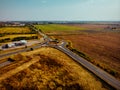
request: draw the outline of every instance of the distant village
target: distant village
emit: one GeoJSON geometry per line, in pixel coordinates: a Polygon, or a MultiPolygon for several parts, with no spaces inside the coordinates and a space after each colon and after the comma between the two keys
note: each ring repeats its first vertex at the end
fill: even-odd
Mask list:
{"type": "Polygon", "coordinates": [[[105,21],[107,22],[103,21],[105,22],[99,21],[98,22],[92,21],[7,21],[5,22],[0,22],[0,27],[10,26],[14,26],[18,27],[16,26],[20,27],[24,26],[28,24],[43,24],[41,25],[46,24],[94,24],[99,25],[97,24],[102,25],[107,25],[109,26],[104,29],[116,30],[120,28],[120,22],[115,21],[117,22],[111,22],[107,21],[109,22],[105,21]]]}
{"type": "Polygon", "coordinates": [[[0,22],[0,27],[9,26],[25,26],[25,23],[17,22],[0,22]]]}

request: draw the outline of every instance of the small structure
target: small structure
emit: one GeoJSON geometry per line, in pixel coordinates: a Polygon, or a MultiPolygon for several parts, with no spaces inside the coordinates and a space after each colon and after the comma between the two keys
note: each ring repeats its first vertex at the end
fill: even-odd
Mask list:
{"type": "Polygon", "coordinates": [[[16,42],[5,44],[6,45],[2,45],[2,49],[12,48],[12,47],[25,45],[27,44],[27,41],[25,40],[21,40],[16,42]]]}
{"type": "Polygon", "coordinates": [[[8,46],[8,44],[4,44],[6,45],[2,45],[2,49],[10,48],[8,46]]]}
{"type": "Polygon", "coordinates": [[[24,23],[16,22],[9,22],[4,25],[6,26],[16,26],[14,27],[19,26],[25,26],[25,24],[24,23]]]}
{"type": "Polygon", "coordinates": [[[21,43],[25,45],[26,43],[27,45],[27,41],[25,40],[20,40],[21,43]]]}
{"type": "Polygon", "coordinates": [[[21,41],[14,42],[15,46],[17,46],[26,45],[27,43],[27,41],[25,40],[19,40],[21,41]]]}
{"type": "Polygon", "coordinates": [[[15,44],[13,43],[8,43],[10,44],[6,44],[2,46],[2,49],[10,48],[15,47],[15,44]]]}
{"type": "Polygon", "coordinates": [[[11,48],[15,46],[15,44],[14,43],[10,43],[9,45],[8,43],[8,48],[11,48]]]}

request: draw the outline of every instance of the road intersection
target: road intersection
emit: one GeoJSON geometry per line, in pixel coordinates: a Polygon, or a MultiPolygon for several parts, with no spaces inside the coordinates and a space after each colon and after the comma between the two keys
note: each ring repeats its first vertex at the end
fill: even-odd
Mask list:
{"type": "MultiPolygon", "coordinates": [[[[42,43],[31,48],[36,49],[42,47],[47,47],[45,46],[50,47],[51,47],[59,50],[66,54],[70,57],[75,61],[77,62],[84,67],[97,76],[108,84],[114,88],[118,90],[120,90],[120,81],[119,81],[115,78],[103,70],[94,65],[83,58],[79,56],[71,51],[66,47],[67,43],[68,42],[62,41],[61,44],[49,44],[50,41],[52,41],[52,39],[46,35],[35,28],[33,27],[35,26],[32,26],[35,31],[37,32],[45,38],[45,41],[42,43]]],[[[3,57],[9,56],[10,55],[19,53],[24,52],[30,50],[30,48],[28,48],[14,52],[2,55],[0,55],[0,58],[3,57]]]]}

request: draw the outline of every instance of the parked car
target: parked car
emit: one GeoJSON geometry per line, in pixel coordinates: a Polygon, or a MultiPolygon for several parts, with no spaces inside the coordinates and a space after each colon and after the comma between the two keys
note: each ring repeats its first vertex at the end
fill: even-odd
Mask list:
{"type": "Polygon", "coordinates": [[[2,45],[1,48],[2,49],[12,48],[12,47],[25,45],[27,44],[27,41],[25,40],[22,40],[18,41],[7,44],[2,45]]]}
{"type": "Polygon", "coordinates": [[[16,47],[17,46],[26,45],[27,43],[27,41],[25,40],[21,40],[19,41],[14,43],[16,47]]]}
{"type": "Polygon", "coordinates": [[[8,44],[4,44],[6,45],[2,45],[2,49],[8,48],[8,44]]]}
{"type": "Polygon", "coordinates": [[[8,48],[14,47],[16,45],[14,43],[10,43],[9,45],[8,43],[8,48]]]}

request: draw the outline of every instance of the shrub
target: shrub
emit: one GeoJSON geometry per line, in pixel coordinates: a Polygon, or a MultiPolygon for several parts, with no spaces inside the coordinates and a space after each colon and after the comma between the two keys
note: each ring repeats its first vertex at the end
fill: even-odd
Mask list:
{"type": "Polygon", "coordinates": [[[73,52],[77,54],[87,60],[91,61],[91,58],[87,56],[87,55],[82,52],[81,52],[78,50],[74,48],[73,49],[72,42],[70,41],[67,42],[69,43],[65,46],[68,48],[73,52]]]}
{"type": "Polygon", "coordinates": [[[32,36],[28,37],[16,37],[11,40],[13,41],[17,41],[25,39],[26,40],[34,39],[38,39],[38,36],[32,36]]]}
{"type": "Polygon", "coordinates": [[[4,39],[0,39],[0,43],[4,43],[10,41],[10,38],[6,38],[4,39]]]}
{"type": "Polygon", "coordinates": [[[114,70],[110,70],[110,74],[114,76],[118,73],[114,70]]]}
{"type": "Polygon", "coordinates": [[[16,37],[11,40],[13,41],[18,41],[24,39],[26,39],[26,37],[16,37]]]}
{"type": "Polygon", "coordinates": [[[10,39],[11,38],[6,38],[3,40],[9,41],[10,39]]]}
{"type": "Polygon", "coordinates": [[[0,37],[6,36],[4,34],[0,34],[0,37]]]}
{"type": "Polygon", "coordinates": [[[33,48],[30,48],[31,51],[33,51],[33,48]]]}

